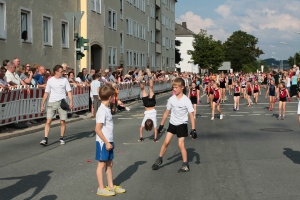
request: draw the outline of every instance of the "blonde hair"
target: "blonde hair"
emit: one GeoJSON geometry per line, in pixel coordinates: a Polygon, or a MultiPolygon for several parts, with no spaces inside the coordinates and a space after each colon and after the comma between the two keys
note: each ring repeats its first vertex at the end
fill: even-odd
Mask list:
{"type": "Polygon", "coordinates": [[[185,87],[185,83],[183,79],[181,78],[175,78],[172,84],[173,87],[174,85],[177,86],[181,86],[185,87]]]}

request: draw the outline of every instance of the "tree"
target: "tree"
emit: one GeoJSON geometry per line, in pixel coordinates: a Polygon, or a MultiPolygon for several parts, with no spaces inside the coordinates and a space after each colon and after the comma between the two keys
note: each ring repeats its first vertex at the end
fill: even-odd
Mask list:
{"type": "Polygon", "coordinates": [[[236,31],[231,35],[223,45],[223,47],[225,54],[225,60],[231,62],[232,69],[235,71],[240,71],[243,67],[244,65],[249,66],[255,66],[256,61],[258,57],[262,54],[264,54],[264,52],[257,47],[256,46],[258,42],[258,39],[254,37],[254,36],[242,31],[236,31]]]}
{"type": "Polygon", "coordinates": [[[191,62],[195,64],[197,64],[203,69],[208,69],[212,71],[217,71],[224,61],[224,52],[222,48],[222,44],[221,41],[218,41],[214,40],[212,35],[208,36],[206,30],[201,29],[199,33],[193,35],[194,39],[192,43],[194,50],[188,50],[187,54],[192,56],[191,57],[191,62]]]}
{"type": "MultiPolygon", "coordinates": [[[[175,48],[175,64],[178,64],[181,60],[182,62],[181,54],[178,48],[175,48]]],[[[181,44],[182,43],[178,40],[175,40],[175,46],[180,46],[181,44]]]]}
{"type": "MultiPolygon", "coordinates": [[[[288,64],[291,66],[293,66],[295,61],[294,60],[295,58],[291,56],[288,58],[288,64]]],[[[297,51],[296,56],[296,65],[299,66],[300,66],[300,55],[297,51]]]]}

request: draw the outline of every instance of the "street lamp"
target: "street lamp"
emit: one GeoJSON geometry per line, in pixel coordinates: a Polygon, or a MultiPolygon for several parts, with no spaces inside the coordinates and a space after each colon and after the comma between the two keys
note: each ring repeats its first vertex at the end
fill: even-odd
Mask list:
{"type": "Polygon", "coordinates": [[[296,52],[295,45],[289,43],[283,42],[279,42],[282,44],[286,45],[290,45],[294,46],[294,65],[296,65],[296,52]]]}

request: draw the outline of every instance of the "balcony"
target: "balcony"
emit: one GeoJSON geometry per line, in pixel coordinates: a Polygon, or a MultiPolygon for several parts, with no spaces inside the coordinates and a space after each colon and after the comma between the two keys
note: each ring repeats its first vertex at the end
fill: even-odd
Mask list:
{"type": "Polygon", "coordinates": [[[161,45],[157,43],[156,44],[156,53],[160,53],[161,55],[161,45]]]}
{"type": "Polygon", "coordinates": [[[161,29],[161,24],[159,20],[156,20],[156,31],[160,31],[161,29]]]}
{"type": "Polygon", "coordinates": [[[161,4],[161,0],[156,0],[156,7],[159,8],[160,8],[161,4]]]}

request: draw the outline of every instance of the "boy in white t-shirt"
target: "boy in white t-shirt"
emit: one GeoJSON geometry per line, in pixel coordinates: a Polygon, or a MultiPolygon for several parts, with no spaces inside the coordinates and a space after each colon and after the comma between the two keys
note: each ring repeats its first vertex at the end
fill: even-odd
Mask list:
{"type": "Polygon", "coordinates": [[[170,110],[172,110],[168,129],[167,130],[167,134],[164,142],[159,153],[159,158],[155,162],[152,167],[153,170],[157,170],[159,166],[163,162],[162,158],[166,151],[168,146],[170,143],[174,135],[177,135],[178,139],[178,145],[182,155],[183,161],[183,165],[177,172],[186,172],[190,170],[187,159],[187,152],[184,143],[185,137],[189,136],[188,135],[188,129],[187,125],[188,121],[188,116],[189,114],[192,128],[190,135],[193,139],[197,138],[195,127],[194,114],[194,109],[190,100],[187,96],[183,94],[185,83],[182,78],[177,78],[172,82],[174,93],[176,94],[169,98],[167,105],[167,108],[164,114],[160,125],[158,130],[159,134],[163,129],[163,125],[165,121],[169,115],[170,110]]]}
{"type": "Polygon", "coordinates": [[[113,130],[114,126],[111,111],[109,108],[109,105],[112,98],[114,98],[114,94],[115,90],[113,89],[111,85],[105,85],[100,88],[100,97],[102,102],[96,114],[96,124],[95,128],[96,136],[96,154],[95,159],[98,160],[98,165],[96,171],[97,178],[99,186],[98,185],[97,195],[104,196],[113,196],[117,193],[118,194],[126,192],[122,187],[113,185],[112,170],[113,163],[112,161],[114,157],[113,148],[114,150],[113,134],[113,130]],[[104,174],[103,170],[105,170],[108,182],[108,186],[104,188],[104,174]]]}

